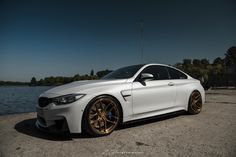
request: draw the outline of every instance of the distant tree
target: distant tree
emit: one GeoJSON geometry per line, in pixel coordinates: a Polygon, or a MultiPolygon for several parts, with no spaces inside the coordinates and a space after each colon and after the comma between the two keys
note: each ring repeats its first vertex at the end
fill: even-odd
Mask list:
{"type": "Polygon", "coordinates": [[[222,64],[213,64],[212,68],[209,70],[210,73],[215,75],[219,75],[224,73],[225,71],[224,65],[222,64]]]}
{"type": "Polygon", "coordinates": [[[44,85],[43,82],[44,84],[43,79],[41,79],[36,83],[40,86],[44,85]]]}
{"type": "Polygon", "coordinates": [[[231,46],[233,47],[230,47],[227,51],[225,55],[225,60],[226,66],[230,66],[236,63],[236,47],[235,46],[231,46]]]}
{"type": "Polygon", "coordinates": [[[32,77],[31,82],[30,80],[30,85],[34,86],[37,85],[37,81],[35,77],[32,77]]]}
{"type": "Polygon", "coordinates": [[[90,76],[94,76],[94,70],[92,69],[90,73],[90,76]]]}
{"type": "Polygon", "coordinates": [[[90,78],[88,74],[85,74],[84,76],[84,80],[89,80],[90,78]]]}
{"type": "Polygon", "coordinates": [[[213,65],[219,65],[217,64],[223,65],[224,64],[224,60],[219,57],[218,56],[215,60],[214,58],[213,65]]]}
{"type": "Polygon", "coordinates": [[[69,83],[73,81],[72,77],[64,77],[64,81],[63,84],[69,83]]]}
{"type": "Polygon", "coordinates": [[[95,80],[100,78],[96,75],[95,74],[92,78],[91,76],[91,79],[95,80]]]}
{"type": "Polygon", "coordinates": [[[81,80],[81,76],[79,74],[75,74],[77,75],[74,75],[72,79],[73,81],[77,81],[81,80]]]}
{"type": "Polygon", "coordinates": [[[99,78],[101,78],[106,75],[110,73],[111,72],[113,71],[107,69],[105,70],[99,71],[96,73],[99,78]]]}
{"type": "Polygon", "coordinates": [[[210,64],[209,61],[210,60],[205,59],[201,59],[201,65],[205,68],[210,64]]]}
{"type": "Polygon", "coordinates": [[[196,66],[200,66],[201,64],[201,60],[197,59],[193,59],[193,65],[196,66]]]}
{"type": "Polygon", "coordinates": [[[173,66],[175,67],[182,70],[183,69],[182,65],[183,67],[182,63],[177,63],[173,66]]]}
{"type": "Polygon", "coordinates": [[[183,59],[183,64],[184,66],[188,66],[188,65],[192,64],[192,60],[190,59],[183,59]]]}
{"type": "Polygon", "coordinates": [[[53,76],[49,77],[46,77],[44,80],[44,85],[48,86],[51,85],[55,85],[55,83],[56,85],[55,80],[53,76]]]}
{"type": "Polygon", "coordinates": [[[56,85],[60,85],[64,83],[64,78],[61,76],[56,77],[54,79],[54,83],[52,84],[56,85]]]}

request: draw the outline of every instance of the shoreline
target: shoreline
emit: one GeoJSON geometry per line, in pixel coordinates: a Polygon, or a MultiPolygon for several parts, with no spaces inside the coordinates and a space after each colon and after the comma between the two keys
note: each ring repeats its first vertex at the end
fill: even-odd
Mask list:
{"type": "Polygon", "coordinates": [[[9,116],[15,116],[23,114],[31,114],[36,113],[36,111],[33,111],[29,112],[22,112],[12,113],[4,114],[0,115],[0,117],[9,116]]]}

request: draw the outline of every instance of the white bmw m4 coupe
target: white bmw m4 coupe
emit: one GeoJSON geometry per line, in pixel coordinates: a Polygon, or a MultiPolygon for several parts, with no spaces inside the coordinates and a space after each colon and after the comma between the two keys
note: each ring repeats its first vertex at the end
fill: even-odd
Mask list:
{"type": "Polygon", "coordinates": [[[41,94],[38,100],[37,111],[37,118],[36,125],[39,129],[51,132],[61,132],[68,131],[71,133],[81,133],[82,131],[93,136],[109,135],[119,124],[126,122],[169,113],[181,110],[185,110],[191,114],[199,114],[205,101],[205,92],[199,81],[191,77],[185,73],[171,66],[160,64],[146,64],[144,65],[135,65],[121,68],[110,73],[100,80],[77,81],[64,85],[53,88],[41,94]]]}

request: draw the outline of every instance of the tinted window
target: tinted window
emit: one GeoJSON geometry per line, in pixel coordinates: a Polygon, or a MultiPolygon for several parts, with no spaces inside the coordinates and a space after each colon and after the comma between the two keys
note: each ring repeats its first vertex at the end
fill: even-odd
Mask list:
{"type": "Polygon", "coordinates": [[[183,73],[179,71],[172,68],[169,68],[168,66],[168,71],[170,75],[171,79],[187,79],[187,76],[183,73]]]}
{"type": "Polygon", "coordinates": [[[149,73],[153,75],[154,76],[154,80],[164,80],[169,79],[169,77],[166,67],[162,66],[158,66],[154,65],[155,66],[150,66],[145,68],[142,72],[143,73],[149,73]]]}
{"type": "Polygon", "coordinates": [[[124,79],[133,77],[136,73],[143,65],[132,65],[134,66],[130,66],[122,68],[121,68],[110,73],[102,78],[103,79],[124,79]]]}

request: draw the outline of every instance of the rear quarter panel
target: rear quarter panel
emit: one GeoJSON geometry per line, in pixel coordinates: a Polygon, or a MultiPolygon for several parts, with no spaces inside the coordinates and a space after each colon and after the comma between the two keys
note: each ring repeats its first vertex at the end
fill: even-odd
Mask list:
{"type": "Polygon", "coordinates": [[[177,107],[183,107],[184,110],[187,110],[188,108],[189,99],[192,92],[196,90],[199,91],[202,97],[203,103],[205,102],[205,92],[199,81],[195,79],[186,79],[182,80],[175,80],[176,92],[177,90],[176,97],[176,101],[175,103],[177,107]]]}

